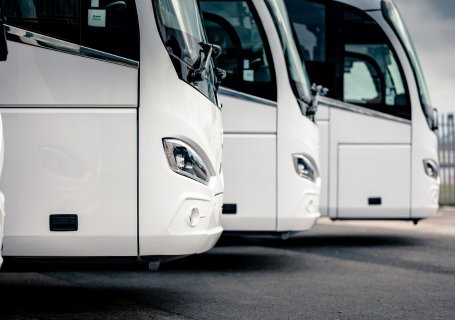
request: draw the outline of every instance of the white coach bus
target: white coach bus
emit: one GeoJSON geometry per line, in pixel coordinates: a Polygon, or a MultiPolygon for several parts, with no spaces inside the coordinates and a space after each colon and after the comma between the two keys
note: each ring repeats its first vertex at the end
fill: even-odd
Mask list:
{"type": "Polygon", "coordinates": [[[219,48],[208,43],[196,0],[149,0],[145,1],[89,0],[0,0],[1,7],[6,18],[5,26],[9,53],[7,61],[0,64],[0,107],[4,117],[5,147],[5,167],[0,186],[9,200],[5,227],[3,257],[40,258],[123,257],[152,262],[156,267],[158,260],[206,251],[214,246],[222,231],[220,222],[223,188],[221,163],[222,155],[221,111],[216,92],[221,71],[215,68],[212,59],[221,52],[219,48]]]}
{"type": "Polygon", "coordinates": [[[437,143],[437,112],[432,107],[422,71],[415,50],[396,6],[389,0],[285,0],[301,58],[305,61],[311,81],[329,88],[328,98],[321,99],[317,117],[321,138],[321,174],[322,178],[321,213],[333,219],[397,219],[417,221],[434,213],[438,206],[439,185],[437,143]]]}
{"type": "Polygon", "coordinates": [[[310,229],[319,216],[320,179],[319,174],[319,142],[318,129],[313,120],[316,102],[312,96],[307,76],[300,60],[282,0],[234,0],[230,1],[205,0],[200,1],[209,41],[223,47],[223,53],[217,62],[228,73],[220,89],[220,99],[223,105],[224,155],[225,190],[222,223],[225,231],[280,233],[286,238],[291,232],[310,229]]]}

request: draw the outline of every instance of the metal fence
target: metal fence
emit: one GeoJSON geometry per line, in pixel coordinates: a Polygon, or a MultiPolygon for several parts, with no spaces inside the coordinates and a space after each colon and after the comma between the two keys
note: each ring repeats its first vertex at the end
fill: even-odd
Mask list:
{"type": "Polygon", "coordinates": [[[438,135],[439,135],[439,153],[440,173],[441,181],[439,201],[441,205],[455,205],[455,131],[454,116],[453,112],[448,114],[442,114],[441,116],[438,135]]]}

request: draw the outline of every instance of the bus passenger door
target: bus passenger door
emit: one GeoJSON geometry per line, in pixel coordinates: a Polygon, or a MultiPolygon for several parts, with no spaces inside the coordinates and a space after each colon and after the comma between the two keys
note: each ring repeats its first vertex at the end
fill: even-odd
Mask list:
{"type": "Polygon", "coordinates": [[[220,89],[220,98],[223,108],[224,143],[223,158],[223,168],[225,179],[225,187],[222,223],[225,230],[243,230],[268,231],[276,229],[276,95],[276,83],[270,53],[262,27],[253,6],[247,1],[202,1],[201,6],[209,41],[222,47],[223,51],[217,62],[218,66],[226,70],[227,74],[220,89]]]}

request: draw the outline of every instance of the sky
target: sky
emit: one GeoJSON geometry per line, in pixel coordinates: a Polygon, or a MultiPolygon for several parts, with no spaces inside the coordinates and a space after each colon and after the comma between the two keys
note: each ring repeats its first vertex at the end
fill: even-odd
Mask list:
{"type": "Polygon", "coordinates": [[[455,0],[394,0],[406,24],[417,51],[427,83],[433,105],[439,109],[440,113],[455,112],[455,0]]]}

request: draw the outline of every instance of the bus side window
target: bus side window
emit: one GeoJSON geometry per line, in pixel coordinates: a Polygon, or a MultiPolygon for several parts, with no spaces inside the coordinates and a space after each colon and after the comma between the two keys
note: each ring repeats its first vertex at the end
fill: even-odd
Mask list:
{"type": "Polygon", "coordinates": [[[258,17],[246,1],[238,0],[240,1],[207,1],[201,2],[201,5],[209,42],[219,45],[223,48],[222,55],[217,59],[217,64],[227,72],[227,77],[223,80],[222,85],[228,88],[274,101],[277,99],[277,93],[275,76],[269,47],[264,39],[266,38],[258,17]]]}
{"type": "Polygon", "coordinates": [[[0,4],[3,6],[8,23],[13,26],[69,42],[112,54],[139,61],[139,36],[135,4],[133,1],[101,0],[97,1],[85,0],[20,0],[14,1],[0,0],[0,4]]]}
{"type": "Polygon", "coordinates": [[[301,59],[305,62],[306,69],[311,83],[316,83],[329,88],[328,97],[337,97],[337,89],[335,83],[336,63],[331,52],[327,23],[327,8],[325,4],[315,2],[299,0],[285,0],[286,6],[293,30],[296,36],[296,40],[301,59]]]}
{"type": "Polygon", "coordinates": [[[242,48],[241,41],[236,31],[227,20],[220,16],[206,12],[203,15],[205,21],[205,25],[210,43],[218,45],[222,48],[223,52],[217,59],[217,65],[227,72],[227,77],[223,82],[223,86],[231,87],[240,81],[241,81],[243,70],[242,48]]]}
{"type": "Polygon", "coordinates": [[[354,102],[345,98],[353,94],[349,91],[357,87],[363,87],[366,83],[359,78],[355,83],[351,82],[347,88],[346,77],[341,82],[343,88],[344,96],[341,98],[346,102],[354,103],[364,107],[403,118],[407,119],[411,119],[411,111],[408,93],[403,72],[397,61],[396,55],[393,48],[384,32],[376,22],[369,16],[365,13],[357,9],[353,9],[344,5],[340,5],[340,10],[335,10],[343,20],[343,25],[341,37],[341,41],[338,45],[339,52],[343,52],[344,60],[346,62],[346,58],[353,54],[359,55],[371,60],[371,64],[377,66],[378,77],[382,79],[381,98],[354,102]]]}
{"type": "Polygon", "coordinates": [[[91,7],[92,1],[84,1],[87,7],[82,6],[83,10],[82,21],[85,22],[81,27],[81,45],[135,60],[139,61],[139,48],[138,44],[139,40],[138,24],[136,14],[136,9],[133,1],[100,0],[98,7],[91,7]]]}
{"type": "Polygon", "coordinates": [[[357,104],[379,104],[383,102],[384,96],[384,81],[379,66],[372,59],[367,56],[352,54],[346,54],[345,58],[344,79],[344,93],[343,100],[350,103],[357,104]]]}
{"type": "MultiPolygon", "coordinates": [[[[376,102],[378,111],[383,111],[389,113],[398,113],[401,109],[403,113],[402,116],[406,116],[405,112],[407,104],[407,100],[405,88],[402,75],[393,53],[389,46],[386,44],[353,44],[345,46],[345,57],[354,53],[373,60],[377,66],[379,72],[379,76],[383,78],[383,93],[384,97],[376,102]],[[391,108],[396,110],[387,110],[391,108]]],[[[354,90],[355,86],[361,87],[366,84],[359,78],[349,89],[345,79],[344,86],[344,92],[349,94],[350,89],[354,90]]],[[[353,102],[347,100],[345,95],[344,100],[347,102],[353,102]]]]}

